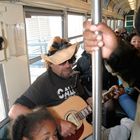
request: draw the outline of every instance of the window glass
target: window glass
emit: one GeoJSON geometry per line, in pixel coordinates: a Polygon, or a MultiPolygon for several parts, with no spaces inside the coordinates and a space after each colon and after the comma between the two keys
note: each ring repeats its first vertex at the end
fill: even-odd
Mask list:
{"type": "Polygon", "coordinates": [[[78,36],[80,37],[76,37],[71,39],[70,40],[71,43],[82,42],[83,40],[83,36],[78,36]]]}
{"type": "Polygon", "coordinates": [[[114,30],[114,20],[112,18],[111,21],[110,27],[114,30]]]}
{"type": "Polygon", "coordinates": [[[78,60],[78,58],[82,55],[81,54],[83,51],[83,46],[82,48],[83,44],[82,46],[83,38],[83,23],[85,19],[86,18],[82,15],[76,15],[68,14],[68,38],[71,43],[77,43],[75,42],[79,43],[79,48],[76,56],[78,60]]]}
{"type": "Polygon", "coordinates": [[[2,94],[2,88],[0,84],[0,122],[4,119],[6,118],[6,114],[5,110],[3,97],[2,94]]]}
{"type": "Polygon", "coordinates": [[[4,93],[5,84],[3,83],[5,83],[4,80],[3,75],[2,64],[0,64],[0,76],[1,74],[0,83],[0,122],[6,118],[6,111],[5,104],[7,104],[3,102],[5,101],[3,96],[5,96],[3,95],[7,93],[4,93]]]}
{"type": "Polygon", "coordinates": [[[111,24],[111,20],[109,19],[107,19],[107,25],[110,26],[111,24]]]}
{"type": "Polygon", "coordinates": [[[62,37],[62,17],[60,16],[31,16],[30,18],[26,18],[26,28],[27,40],[27,44],[29,63],[30,64],[29,66],[31,83],[41,74],[45,71],[46,71],[44,64],[41,59],[41,54],[43,54],[47,53],[47,49],[50,39],[54,37],[54,36],[58,36],[62,37]]]}
{"type": "Polygon", "coordinates": [[[69,13],[68,18],[68,37],[74,37],[72,36],[82,35],[83,33],[83,26],[84,16],[80,15],[70,15],[69,13]]]}
{"type": "Polygon", "coordinates": [[[61,17],[51,16],[33,16],[30,18],[26,18],[26,29],[27,37],[28,51],[29,59],[39,56],[43,53],[47,53],[47,47],[48,43],[52,37],[57,36],[62,36],[61,30],[62,31],[61,17]]]}

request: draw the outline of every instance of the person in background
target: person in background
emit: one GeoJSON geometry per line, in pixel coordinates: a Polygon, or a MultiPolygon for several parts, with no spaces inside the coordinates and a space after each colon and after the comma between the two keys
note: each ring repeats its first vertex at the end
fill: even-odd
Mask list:
{"type": "Polygon", "coordinates": [[[119,41],[119,39],[129,40],[128,39],[128,35],[127,31],[125,27],[117,27],[114,31],[119,41]]]}
{"type": "MultiPolygon", "coordinates": [[[[129,86],[137,88],[138,91],[140,91],[140,73],[139,75],[140,69],[140,57],[137,53],[136,49],[133,49],[130,43],[127,42],[123,40],[120,40],[118,41],[116,36],[110,27],[109,27],[105,24],[101,23],[97,25],[91,25],[91,22],[89,21],[84,24],[84,29],[85,27],[84,34],[84,42],[85,48],[88,53],[92,53],[94,51],[98,49],[98,47],[101,47],[102,51],[102,56],[110,67],[111,67],[112,71],[117,73],[129,86]],[[101,31],[103,35],[99,35],[95,34],[95,31],[101,31]]],[[[140,128],[140,102],[140,98],[139,96],[137,107],[137,111],[135,119],[134,127],[133,132],[131,138],[133,140],[138,140],[139,136],[140,138],[140,132],[139,134],[140,128]]],[[[137,13],[136,20],[135,24],[137,32],[140,34],[140,7],[137,13]]]]}
{"type": "MultiPolygon", "coordinates": [[[[78,48],[77,44],[72,44],[70,43],[66,40],[57,36],[55,37],[54,37],[48,48],[48,54],[42,55],[42,57],[45,61],[48,67],[46,72],[39,76],[36,80],[27,90],[23,95],[16,100],[14,104],[11,108],[9,112],[10,119],[14,119],[18,116],[22,114],[30,113],[35,107],[42,106],[42,105],[48,107],[56,106],[61,104],[69,98],[69,97],[77,95],[84,99],[85,101],[87,100],[89,96],[85,94],[83,89],[80,83],[77,73],[73,71],[72,67],[75,60],[75,54],[78,48]]],[[[76,128],[77,128],[72,122],[62,119],[58,118],[61,128],[61,134],[65,137],[72,135],[76,133],[76,128]]]]}
{"type": "MultiPolygon", "coordinates": [[[[75,69],[73,69],[80,72],[80,76],[82,84],[85,88],[85,91],[87,91],[91,97],[92,87],[92,72],[91,59],[91,55],[89,54],[85,51],[84,50],[80,58],[77,60],[75,69]]],[[[118,83],[118,78],[115,76],[114,76],[107,71],[104,65],[104,62],[103,65],[103,71],[102,69],[103,75],[103,90],[108,90],[111,86],[119,84],[118,83]]]]}
{"type": "Polygon", "coordinates": [[[124,26],[121,30],[121,35],[120,33],[121,38],[127,41],[128,39],[129,34],[128,33],[126,28],[124,26]]]}
{"type": "MultiPolygon", "coordinates": [[[[92,72],[91,59],[91,55],[89,54],[85,51],[84,50],[81,56],[77,61],[76,65],[75,70],[81,72],[79,73],[81,81],[81,82],[83,86],[86,93],[90,95],[88,96],[92,96],[92,72]]],[[[120,119],[124,116],[124,114],[123,110],[122,110],[118,107],[117,108],[118,111],[119,109],[119,113],[116,113],[116,106],[117,106],[120,106],[119,105],[115,99],[110,99],[104,103],[102,109],[103,107],[102,114],[103,114],[102,119],[102,123],[104,127],[108,128],[116,125],[120,123],[120,119]],[[123,115],[119,115],[122,114],[123,114],[123,115]]],[[[102,86],[103,84],[103,92],[107,91],[111,87],[114,85],[118,85],[118,79],[117,77],[112,75],[112,74],[108,72],[103,63],[102,76],[103,74],[103,81],[102,86]]]]}
{"type": "Polygon", "coordinates": [[[11,134],[12,140],[62,140],[61,136],[60,135],[60,129],[56,121],[53,117],[48,111],[46,108],[40,108],[30,113],[29,113],[25,115],[19,115],[13,122],[11,129],[11,134]]]}
{"type": "Polygon", "coordinates": [[[120,37],[121,32],[121,28],[119,27],[117,27],[114,31],[117,37],[120,37]]]}
{"type": "MultiPolygon", "coordinates": [[[[126,94],[123,95],[118,98],[119,100],[119,102],[121,106],[124,110],[130,119],[131,118],[133,120],[134,120],[136,111],[136,104],[139,93],[133,88],[128,86],[129,87],[125,87],[126,94]]],[[[125,33],[127,33],[125,28],[124,27],[121,31],[120,37],[124,39],[126,40],[124,41],[129,41],[131,45],[132,44],[138,51],[137,50],[138,54],[139,56],[140,54],[140,37],[137,33],[133,33],[128,36],[129,35],[125,33]]]]}
{"type": "Polygon", "coordinates": [[[136,34],[138,33],[134,33],[130,35],[129,39],[131,44],[140,52],[140,35],[136,34]]]}
{"type": "Polygon", "coordinates": [[[132,29],[130,33],[131,34],[136,33],[137,32],[135,28],[133,26],[132,29]]]}

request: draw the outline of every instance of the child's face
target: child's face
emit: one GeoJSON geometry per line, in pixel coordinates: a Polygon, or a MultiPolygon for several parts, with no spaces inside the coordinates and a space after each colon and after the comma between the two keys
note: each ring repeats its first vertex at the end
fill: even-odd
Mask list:
{"type": "Polygon", "coordinates": [[[47,120],[43,120],[45,121],[41,122],[41,124],[38,124],[36,130],[33,134],[33,140],[58,140],[58,136],[57,132],[56,125],[53,121],[47,120]]]}

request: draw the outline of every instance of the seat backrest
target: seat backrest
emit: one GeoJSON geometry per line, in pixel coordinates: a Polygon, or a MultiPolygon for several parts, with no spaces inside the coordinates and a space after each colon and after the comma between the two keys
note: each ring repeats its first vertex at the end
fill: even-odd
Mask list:
{"type": "Polygon", "coordinates": [[[8,117],[3,121],[1,122],[0,127],[0,140],[11,140],[10,135],[10,119],[8,117]]]}

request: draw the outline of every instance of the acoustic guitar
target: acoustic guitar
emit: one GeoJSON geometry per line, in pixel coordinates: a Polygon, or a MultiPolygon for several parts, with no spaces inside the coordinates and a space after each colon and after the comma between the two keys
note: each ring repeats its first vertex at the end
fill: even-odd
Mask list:
{"type": "Polygon", "coordinates": [[[63,119],[69,121],[73,123],[77,126],[77,129],[76,134],[69,136],[63,139],[66,140],[82,140],[91,134],[92,134],[92,125],[87,122],[86,119],[86,118],[92,111],[91,107],[88,105],[87,104],[81,97],[77,96],[71,96],[65,101],[61,104],[56,106],[50,107],[48,107],[48,110],[57,118],[63,119]]]}
{"type": "MultiPolygon", "coordinates": [[[[73,123],[77,126],[77,129],[76,134],[69,136],[63,139],[66,140],[82,140],[86,138],[87,137],[92,134],[93,130],[92,125],[87,122],[86,117],[90,114],[92,113],[92,109],[81,97],[77,96],[71,96],[61,104],[52,107],[48,107],[48,110],[57,118],[69,121],[73,123]]],[[[117,95],[113,93],[117,92],[115,91],[120,89],[116,87],[111,87],[109,91],[104,94],[103,101],[104,99],[103,103],[109,100],[109,98],[113,98],[113,95],[117,95]]],[[[119,93],[122,94],[124,92],[123,90],[119,93]]]]}

